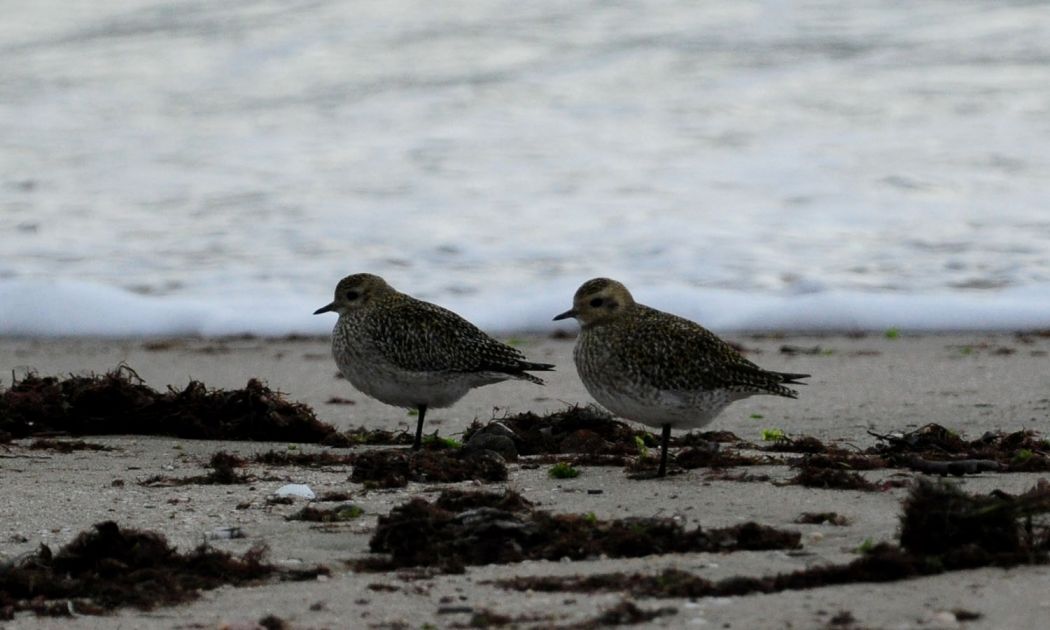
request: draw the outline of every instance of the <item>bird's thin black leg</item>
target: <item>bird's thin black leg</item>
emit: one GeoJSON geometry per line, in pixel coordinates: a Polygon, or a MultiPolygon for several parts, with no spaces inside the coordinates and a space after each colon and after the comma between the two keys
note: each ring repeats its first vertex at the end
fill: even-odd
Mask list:
{"type": "Polygon", "coordinates": [[[671,424],[665,424],[662,428],[661,454],[659,468],[657,474],[658,477],[663,477],[666,473],[667,458],[669,442],[671,435],[671,424]]]}
{"type": "Polygon", "coordinates": [[[417,427],[413,446],[413,450],[420,450],[422,442],[422,433],[427,405],[418,405],[417,409],[418,413],[417,427]]]}

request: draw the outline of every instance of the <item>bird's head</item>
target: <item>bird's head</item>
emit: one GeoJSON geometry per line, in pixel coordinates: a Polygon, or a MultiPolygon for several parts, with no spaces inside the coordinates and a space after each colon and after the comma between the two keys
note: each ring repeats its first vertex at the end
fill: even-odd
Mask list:
{"type": "Polygon", "coordinates": [[[336,287],[333,301],[314,312],[314,315],[333,311],[343,315],[368,306],[388,295],[395,293],[394,289],[380,277],[372,274],[361,273],[348,276],[342,279],[336,287]]]}
{"type": "Polygon", "coordinates": [[[576,292],[573,299],[573,308],[554,317],[555,321],[572,317],[576,318],[583,327],[605,323],[612,321],[626,313],[635,303],[631,294],[624,285],[617,281],[606,278],[595,278],[583,283],[576,292]]]}

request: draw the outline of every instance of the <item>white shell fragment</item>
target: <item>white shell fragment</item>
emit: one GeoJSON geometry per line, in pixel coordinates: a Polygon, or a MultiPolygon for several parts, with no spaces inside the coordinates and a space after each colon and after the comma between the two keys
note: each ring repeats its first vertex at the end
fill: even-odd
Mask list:
{"type": "Polygon", "coordinates": [[[227,540],[245,538],[246,535],[242,528],[238,526],[228,526],[224,527],[220,527],[208,532],[207,537],[210,540],[227,540]]]}
{"type": "Polygon", "coordinates": [[[294,497],[312,500],[317,497],[313,491],[307,484],[287,484],[277,489],[274,495],[278,497],[294,497]]]}

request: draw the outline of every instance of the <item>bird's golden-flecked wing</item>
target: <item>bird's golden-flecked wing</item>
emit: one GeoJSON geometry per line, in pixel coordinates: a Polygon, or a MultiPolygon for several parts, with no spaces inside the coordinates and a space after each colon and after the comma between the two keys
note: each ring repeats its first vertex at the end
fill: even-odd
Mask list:
{"type": "Polygon", "coordinates": [[[552,365],[528,362],[520,351],[494,339],[460,316],[439,306],[409,297],[393,306],[374,313],[368,317],[364,324],[374,349],[393,364],[405,370],[425,372],[496,372],[537,380],[524,373],[528,370],[546,371],[553,369],[552,365]]]}
{"type": "Polygon", "coordinates": [[[614,358],[621,364],[619,369],[635,373],[636,377],[662,390],[687,391],[726,389],[746,393],[767,393],[797,398],[797,392],[783,385],[807,375],[782,373],[765,370],[745,358],[731,346],[713,333],[692,321],[644,306],[638,305],[629,316],[629,325],[617,327],[616,338],[611,345],[614,358]]]}

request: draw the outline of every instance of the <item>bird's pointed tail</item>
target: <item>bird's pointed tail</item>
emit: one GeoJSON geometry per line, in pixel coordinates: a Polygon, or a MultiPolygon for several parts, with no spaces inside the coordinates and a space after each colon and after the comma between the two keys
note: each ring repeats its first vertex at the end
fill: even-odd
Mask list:
{"type": "Polygon", "coordinates": [[[528,362],[522,361],[520,365],[522,372],[516,374],[517,378],[531,382],[540,385],[545,385],[545,382],[540,378],[528,373],[527,371],[553,371],[555,367],[553,364],[548,364],[528,362]]]}

